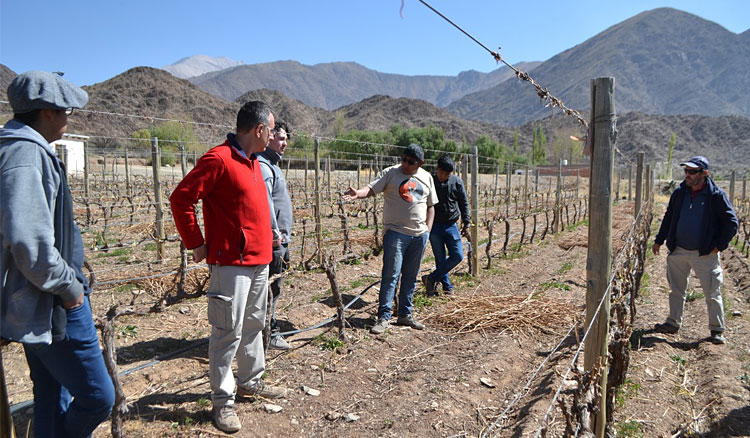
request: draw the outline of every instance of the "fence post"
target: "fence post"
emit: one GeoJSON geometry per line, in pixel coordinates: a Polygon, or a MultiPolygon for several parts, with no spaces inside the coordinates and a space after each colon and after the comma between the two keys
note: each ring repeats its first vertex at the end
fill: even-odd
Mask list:
{"type": "Polygon", "coordinates": [[[125,147],[125,171],[126,191],[126,195],[128,199],[130,206],[130,211],[129,220],[132,227],[134,220],[135,208],[134,204],[134,200],[132,194],[132,189],[131,184],[130,175],[129,154],[128,147],[125,147]]]}
{"type": "Polygon", "coordinates": [[[306,193],[308,189],[308,173],[309,161],[309,157],[307,153],[305,153],[305,161],[304,180],[304,189],[306,193]]]}
{"type": "Polygon", "coordinates": [[[730,203],[735,204],[734,197],[735,199],[735,189],[736,171],[733,170],[731,173],[730,185],[729,190],[729,197],[730,203]]]}
{"type": "Polygon", "coordinates": [[[468,159],[468,154],[467,156],[466,154],[462,156],[461,167],[462,173],[461,171],[461,176],[464,187],[468,187],[468,170],[469,166],[468,159]]]}
{"type": "Polygon", "coordinates": [[[631,164],[628,169],[628,201],[632,201],[632,178],[633,168],[632,164],[631,164]]]}
{"type": "Polygon", "coordinates": [[[328,202],[331,202],[332,198],[331,197],[331,175],[332,171],[331,166],[331,159],[330,154],[327,158],[326,162],[327,178],[327,186],[328,202]]]}
{"type": "Polygon", "coordinates": [[[620,184],[621,180],[620,175],[620,169],[616,169],[616,188],[615,192],[616,196],[615,198],[616,202],[619,202],[620,198],[620,184]]]}
{"type": "Polygon", "coordinates": [[[598,365],[602,367],[602,373],[600,378],[601,396],[599,402],[599,411],[594,414],[592,427],[597,437],[604,437],[606,423],[608,335],[610,304],[608,288],[611,271],[612,197],[612,173],[614,166],[614,145],[616,136],[614,98],[614,78],[598,78],[591,81],[592,105],[591,129],[592,133],[592,140],[589,240],[587,266],[586,327],[592,322],[601,302],[601,307],[585,343],[584,370],[589,371],[598,365]]]}
{"type": "Polygon", "coordinates": [[[316,222],[315,227],[316,238],[318,249],[317,260],[319,265],[322,265],[323,261],[322,246],[322,226],[321,219],[322,221],[321,204],[320,181],[320,166],[319,143],[317,137],[314,142],[315,179],[314,183],[315,185],[315,218],[316,222]]]}
{"type": "Polygon", "coordinates": [[[471,276],[478,276],[478,227],[479,221],[478,214],[479,210],[478,206],[479,202],[478,185],[479,176],[478,161],[478,149],[475,144],[472,148],[471,184],[471,197],[472,217],[473,219],[471,229],[471,245],[472,269],[471,276]]]}
{"type": "Polygon", "coordinates": [[[557,183],[556,187],[555,196],[555,216],[556,218],[553,225],[553,233],[558,233],[561,229],[560,224],[561,222],[562,204],[561,196],[562,192],[562,165],[563,161],[561,158],[558,163],[557,183]]]}
{"type": "Polygon", "coordinates": [[[495,176],[493,194],[493,204],[497,194],[498,185],[499,173],[499,164],[496,164],[495,169],[495,176]]]}
{"type": "Polygon", "coordinates": [[[650,163],[646,164],[644,179],[645,177],[645,189],[643,193],[643,198],[644,202],[648,203],[650,198],[651,184],[651,165],[650,163]]]}
{"type": "Polygon", "coordinates": [[[184,145],[180,145],[181,159],[180,157],[181,165],[181,169],[183,179],[186,176],[187,172],[187,162],[186,149],[184,145]]]}
{"type": "Polygon", "coordinates": [[[361,171],[361,157],[362,156],[358,157],[357,170],[357,185],[355,186],[357,189],[361,187],[360,177],[361,171]]]}
{"type": "Polygon", "coordinates": [[[86,205],[87,223],[88,226],[91,222],[91,211],[89,201],[90,182],[89,178],[90,172],[90,168],[88,152],[88,141],[83,141],[84,165],[84,196],[86,205]]]}
{"type": "Polygon", "coordinates": [[[539,190],[538,191],[539,186],[540,170],[538,167],[535,170],[535,182],[534,191],[536,194],[539,190]]]}
{"type": "Polygon", "coordinates": [[[747,179],[747,175],[745,175],[743,176],[742,185],[742,200],[745,201],[746,197],[746,191],[747,179]]]}
{"type": "Polygon", "coordinates": [[[636,176],[635,199],[635,204],[634,217],[638,216],[640,212],[643,198],[642,195],[643,174],[643,170],[644,152],[638,152],[637,155],[636,176]]]}
{"type": "Polygon", "coordinates": [[[529,177],[530,167],[527,165],[525,169],[524,182],[524,208],[528,210],[529,200],[529,193],[528,189],[529,183],[529,177]]]}
{"type": "Polygon", "coordinates": [[[152,159],[153,179],[154,199],[156,216],[155,229],[155,234],[157,237],[157,243],[158,263],[162,263],[164,259],[164,247],[165,233],[163,211],[160,177],[160,164],[161,155],[157,137],[152,137],[151,141],[152,145],[152,159]]]}
{"type": "Polygon", "coordinates": [[[511,175],[511,163],[509,160],[506,164],[506,192],[505,196],[506,208],[506,217],[509,216],[509,211],[511,195],[511,186],[512,182],[511,175]]]}

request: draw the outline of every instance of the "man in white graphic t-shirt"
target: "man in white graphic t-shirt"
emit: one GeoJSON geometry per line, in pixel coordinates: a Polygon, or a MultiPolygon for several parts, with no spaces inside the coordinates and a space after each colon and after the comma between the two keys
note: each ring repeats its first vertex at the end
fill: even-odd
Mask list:
{"type": "Polygon", "coordinates": [[[430,174],[421,167],[424,162],[424,152],[418,144],[411,144],[404,150],[400,164],[386,168],[377,178],[366,186],[356,190],[350,186],[343,196],[345,201],[369,197],[382,192],[384,196],[384,210],[383,263],[377,322],[371,329],[372,334],[382,334],[388,327],[392,312],[392,305],[399,276],[401,276],[399,295],[398,324],[420,330],[425,327],[412,316],[412,301],[417,276],[434,218],[434,206],[438,201],[433,179],[430,174]]]}

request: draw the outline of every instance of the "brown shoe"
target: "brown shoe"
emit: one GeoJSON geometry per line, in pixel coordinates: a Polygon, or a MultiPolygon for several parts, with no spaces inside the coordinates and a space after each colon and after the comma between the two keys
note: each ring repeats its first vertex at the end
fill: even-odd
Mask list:
{"type": "Polygon", "coordinates": [[[237,396],[243,398],[251,398],[260,397],[270,399],[277,399],[286,397],[288,391],[286,388],[267,385],[265,382],[261,381],[252,388],[245,388],[239,385],[237,387],[237,396]]]}
{"type": "Polygon", "coordinates": [[[225,405],[225,406],[213,408],[213,418],[216,428],[224,432],[231,433],[238,432],[241,428],[241,424],[239,419],[235,412],[233,405],[225,405]]]}

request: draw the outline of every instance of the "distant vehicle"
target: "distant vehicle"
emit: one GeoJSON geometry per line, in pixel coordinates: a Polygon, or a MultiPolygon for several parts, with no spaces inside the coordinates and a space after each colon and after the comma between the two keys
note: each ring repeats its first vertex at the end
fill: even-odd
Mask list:
{"type": "Polygon", "coordinates": [[[526,172],[522,169],[516,169],[514,173],[516,175],[524,175],[526,172]]]}

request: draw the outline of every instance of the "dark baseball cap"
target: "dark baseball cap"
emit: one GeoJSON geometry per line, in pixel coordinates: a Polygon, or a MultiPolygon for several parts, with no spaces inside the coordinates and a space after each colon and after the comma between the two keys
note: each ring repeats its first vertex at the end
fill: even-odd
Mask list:
{"type": "Polygon", "coordinates": [[[693,168],[700,168],[705,170],[709,170],[709,163],[708,159],[702,156],[694,156],[687,161],[680,164],[680,166],[685,166],[693,168]]]}
{"type": "Polygon", "coordinates": [[[411,156],[422,162],[424,161],[424,152],[422,148],[418,145],[414,143],[412,143],[404,150],[403,154],[411,156]]]}

